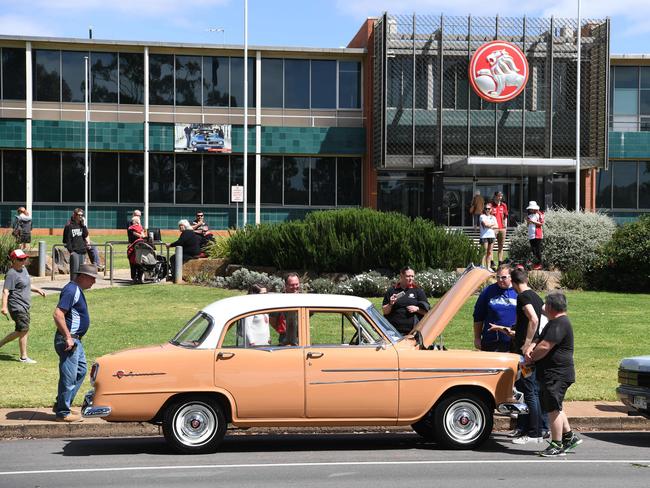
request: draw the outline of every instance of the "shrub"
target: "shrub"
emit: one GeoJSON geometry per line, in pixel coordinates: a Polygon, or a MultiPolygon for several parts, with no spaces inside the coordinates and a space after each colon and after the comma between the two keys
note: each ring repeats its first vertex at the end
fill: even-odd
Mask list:
{"type": "MultiPolygon", "coordinates": [[[[568,211],[564,209],[546,211],[545,216],[543,248],[543,263],[546,268],[556,268],[562,271],[573,269],[585,271],[592,269],[598,257],[597,251],[599,247],[609,241],[616,227],[614,221],[609,217],[600,213],[568,211]]],[[[510,257],[516,261],[526,261],[530,256],[530,246],[527,235],[527,224],[520,224],[514,231],[510,245],[510,257]]]]}
{"type": "Polygon", "coordinates": [[[339,294],[348,295],[352,295],[364,297],[372,297],[383,296],[388,288],[390,281],[387,277],[383,276],[375,271],[359,274],[338,284],[335,292],[339,294]]]}
{"type": "Polygon", "coordinates": [[[330,279],[324,278],[317,278],[309,282],[311,292],[315,293],[332,294],[338,293],[338,284],[330,279]]]}
{"type": "Polygon", "coordinates": [[[230,255],[230,237],[222,236],[215,236],[215,240],[207,246],[206,245],[205,251],[208,257],[214,259],[227,259],[230,255]]]}
{"type": "Polygon", "coordinates": [[[562,272],[559,282],[560,286],[565,289],[575,290],[584,289],[586,285],[585,275],[583,271],[579,269],[571,269],[566,271],[562,272]]]}
{"type": "Polygon", "coordinates": [[[546,291],[548,287],[548,278],[546,274],[542,272],[531,271],[528,275],[528,283],[531,288],[536,291],[541,292],[546,291]]]}
{"type": "Polygon", "coordinates": [[[212,280],[213,285],[222,288],[226,288],[242,290],[247,290],[253,284],[259,284],[266,287],[268,292],[282,292],[284,289],[284,283],[281,278],[274,276],[270,276],[266,273],[253,271],[243,268],[241,268],[228,277],[217,277],[212,280]]]}
{"type": "Polygon", "coordinates": [[[428,297],[438,297],[443,295],[455,284],[458,279],[457,273],[453,272],[448,272],[440,269],[434,270],[429,269],[416,274],[415,280],[422,288],[428,297]]]}
{"type": "Polygon", "coordinates": [[[245,265],[274,266],[279,269],[301,269],[319,272],[338,272],[359,273],[364,270],[385,268],[395,271],[408,264],[417,270],[431,268],[454,269],[480,260],[480,251],[466,235],[448,232],[443,228],[421,218],[412,220],[402,214],[377,212],[371,209],[343,209],[339,210],[311,212],[304,220],[247,227],[234,233],[230,239],[231,260],[245,265]]]}
{"type": "Polygon", "coordinates": [[[9,256],[12,251],[17,248],[16,238],[11,234],[11,231],[9,231],[4,233],[0,234],[0,273],[5,273],[10,268],[11,264],[9,256]]]}
{"type": "Polygon", "coordinates": [[[588,285],[595,288],[615,291],[619,290],[623,291],[650,292],[650,216],[643,216],[638,221],[626,224],[618,228],[614,233],[611,240],[601,248],[596,266],[586,276],[588,285]]]}

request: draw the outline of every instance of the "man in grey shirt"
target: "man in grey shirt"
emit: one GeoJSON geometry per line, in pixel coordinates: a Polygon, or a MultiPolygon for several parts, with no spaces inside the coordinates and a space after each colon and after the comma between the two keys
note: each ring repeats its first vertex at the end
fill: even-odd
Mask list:
{"type": "Polygon", "coordinates": [[[15,323],[15,331],[4,337],[0,342],[0,347],[15,339],[19,339],[20,362],[32,364],[37,362],[27,356],[27,339],[30,323],[31,292],[38,293],[44,297],[44,291],[31,285],[31,279],[25,267],[25,262],[28,257],[21,249],[16,249],[10,254],[11,266],[6,275],[2,295],[2,307],[1,311],[7,318],[11,317],[15,323]]]}

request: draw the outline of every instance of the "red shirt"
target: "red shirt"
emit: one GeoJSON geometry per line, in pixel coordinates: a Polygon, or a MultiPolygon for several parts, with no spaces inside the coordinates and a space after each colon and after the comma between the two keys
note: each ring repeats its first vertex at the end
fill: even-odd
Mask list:
{"type": "Polygon", "coordinates": [[[499,229],[504,229],[507,227],[504,225],[508,215],[508,209],[506,204],[502,201],[500,204],[496,204],[496,202],[493,202],[492,207],[492,214],[495,215],[499,229]]]}

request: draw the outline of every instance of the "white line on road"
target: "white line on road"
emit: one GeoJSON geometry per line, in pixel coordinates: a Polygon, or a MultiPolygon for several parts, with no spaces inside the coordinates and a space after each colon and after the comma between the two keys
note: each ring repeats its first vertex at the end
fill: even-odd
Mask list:
{"type": "Polygon", "coordinates": [[[650,460],[612,460],[608,459],[592,460],[581,460],[557,459],[490,460],[455,460],[389,461],[345,462],[283,463],[235,464],[191,465],[165,466],[141,466],[106,468],[87,468],[17,471],[8,471],[0,472],[0,476],[11,475],[53,474],[76,473],[115,472],[149,470],[191,470],[199,468],[204,469],[253,468],[288,467],[348,466],[360,466],[411,465],[450,465],[473,464],[519,464],[542,463],[575,464],[625,464],[646,465],[650,468],[650,460]]]}

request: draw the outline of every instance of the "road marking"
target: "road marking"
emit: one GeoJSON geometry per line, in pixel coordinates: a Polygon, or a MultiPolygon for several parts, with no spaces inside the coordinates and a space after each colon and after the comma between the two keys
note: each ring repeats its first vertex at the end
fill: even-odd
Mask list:
{"type": "Polygon", "coordinates": [[[609,459],[593,460],[545,459],[523,459],[519,460],[440,460],[406,461],[382,461],[348,462],[278,463],[230,464],[196,465],[152,466],[141,466],[106,468],[86,468],[16,471],[8,471],[0,472],[0,476],[19,475],[76,473],[117,472],[147,470],[191,470],[199,468],[204,469],[250,468],[297,467],[342,466],[375,466],[398,465],[450,465],[473,464],[519,464],[542,463],[575,464],[623,464],[650,465],[650,460],[613,460],[609,459]]]}

